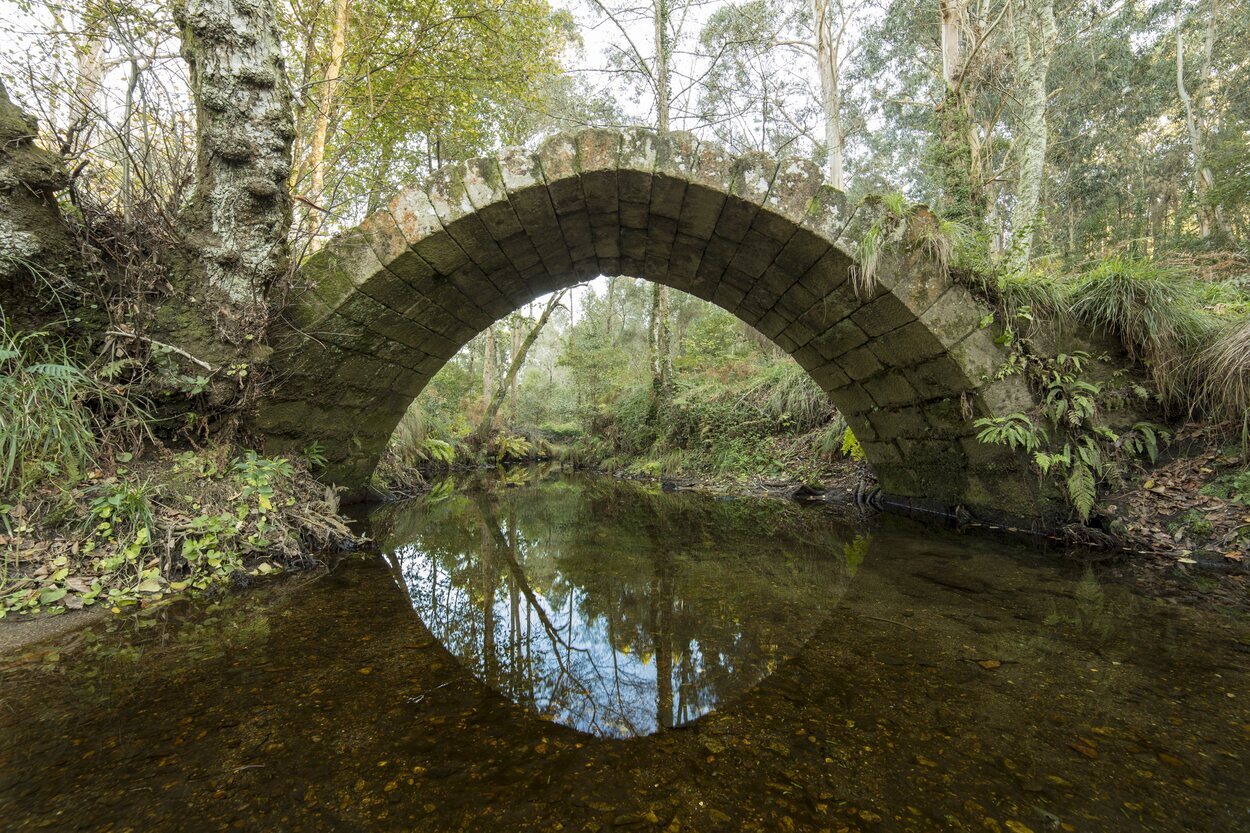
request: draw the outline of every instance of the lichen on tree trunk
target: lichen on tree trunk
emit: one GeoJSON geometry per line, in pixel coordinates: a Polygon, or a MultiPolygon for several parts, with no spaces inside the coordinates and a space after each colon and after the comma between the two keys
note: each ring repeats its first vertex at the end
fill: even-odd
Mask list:
{"type": "Polygon", "coordinates": [[[61,309],[57,293],[71,290],[82,269],[80,250],[62,220],[54,193],[67,185],[68,179],[59,157],[36,144],[37,128],[36,120],[10,101],[4,86],[0,82],[0,315],[8,326],[36,329],[61,309]]]}
{"type": "Polygon", "coordinates": [[[191,89],[197,108],[198,167],[195,194],[180,219],[185,241],[192,256],[191,274],[208,291],[236,305],[261,303],[285,276],[289,263],[288,237],[293,207],[288,189],[294,133],[291,90],[283,65],[277,6],[273,0],[175,0],[175,15],[182,34],[182,55],[190,67],[191,89]]]}

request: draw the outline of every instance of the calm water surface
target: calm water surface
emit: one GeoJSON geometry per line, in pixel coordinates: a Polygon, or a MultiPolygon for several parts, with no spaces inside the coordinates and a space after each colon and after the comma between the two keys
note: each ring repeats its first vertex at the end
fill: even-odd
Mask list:
{"type": "Polygon", "coordinates": [[[667,493],[600,478],[568,478],[535,472],[523,486],[469,483],[375,512],[369,521],[380,551],[322,575],[290,577],[251,591],[109,621],[0,661],[0,830],[64,830],[781,831],[1250,831],[1250,624],[1243,615],[1214,613],[1140,596],[1088,569],[1010,543],[820,507],[667,493]]]}

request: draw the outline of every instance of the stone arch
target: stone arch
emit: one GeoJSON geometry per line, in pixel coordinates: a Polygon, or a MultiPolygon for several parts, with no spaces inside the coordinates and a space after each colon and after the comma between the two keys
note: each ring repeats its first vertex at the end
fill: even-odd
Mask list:
{"type": "Polygon", "coordinates": [[[981,322],[988,310],[919,247],[882,253],[874,290],[859,295],[852,279],[855,245],[881,212],[874,199],[850,206],[843,193],[824,185],[819,170],[807,160],[733,154],[688,134],[589,129],[554,135],[534,151],[516,148],[443,168],[422,185],[408,187],[355,228],[335,238],[301,267],[285,321],[274,334],[273,385],[255,420],[271,449],[298,450],[318,441],[329,459],[324,478],[360,494],[403,412],[442,365],[480,330],[544,293],[602,274],[624,274],[659,282],[712,301],[750,324],[796,359],[827,393],[855,431],[885,493],[925,506],[1036,515],[1037,485],[1021,457],[976,442],[973,419],[1029,409],[1034,399],[1019,377],[994,378],[1006,355],[981,322]]]}

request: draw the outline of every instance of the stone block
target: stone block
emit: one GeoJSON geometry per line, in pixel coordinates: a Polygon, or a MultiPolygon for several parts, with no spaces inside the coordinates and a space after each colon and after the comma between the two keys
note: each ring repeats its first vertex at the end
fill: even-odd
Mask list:
{"type": "Polygon", "coordinates": [[[829,362],[808,372],[815,382],[826,392],[838,389],[850,384],[851,380],[835,363],[829,362]]]}
{"type": "Polygon", "coordinates": [[[586,210],[585,199],[577,168],[577,151],[576,136],[567,132],[559,132],[545,139],[539,146],[537,155],[551,200],[557,215],[586,210]]]}
{"type": "Polygon", "coordinates": [[[978,329],[983,312],[980,306],[964,288],[959,286],[952,286],[920,316],[920,320],[945,345],[949,346],[960,342],[970,333],[978,329]]]}
{"type": "Polygon", "coordinates": [[[908,377],[920,396],[925,399],[933,399],[952,396],[959,396],[962,392],[971,388],[972,384],[955,358],[949,355],[944,354],[907,369],[908,377]]]}
{"type": "Polygon", "coordinates": [[[818,300],[808,289],[796,282],[792,284],[781,293],[774,307],[779,314],[792,321],[797,319],[814,306],[818,300]]]}
{"type": "Polygon", "coordinates": [[[772,310],[768,310],[758,321],[755,325],[756,329],[771,340],[775,340],[785,329],[789,322],[772,310]]]}
{"type": "Polygon", "coordinates": [[[738,306],[745,297],[745,293],[722,281],[713,293],[713,302],[730,312],[736,312],[738,306]]]}
{"type": "Polygon", "coordinates": [[[686,179],[658,173],[653,175],[649,206],[649,212],[652,217],[664,217],[672,220],[675,228],[681,215],[684,198],[688,183],[686,179]]]}
{"type": "Polygon", "coordinates": [[[902,371],[894,370],[873,376],[863,382],[864,387],[869,393],[877,405],[883,407],[891,407],[916,401],[919,396],[902,371]]]}
{"type": "Polygon", "coordinates": [[[818,166],[807,159],[792,157],[781,160],[764,203],[770,214],[785,222],[777,224],[775,228],[788,239],[806,218],[811,202],[823,184],[823,174],[818,166]]]}
{"type": "Polygon", "coordinates": [[[436,209],[426,193],[415,188],[409,188],[397,195],[388,205],[388,209],[409,244],[409,248],[438,273],[449,275],[468,261],[468,257],[443,226],[436,209]]]}
{"type": "Polygon", "coordinates": [[[782,335],[790,341],[797,347],[803,346],[809,344],[811,339],[815,337],[815,333],[804,323],[800,320],[792,320],[787,326],[782,335]]]}
{"type": "Polygon", "coordinates": [[[324,248],[306,261],[301,268],[300,275],[315,295],[330,309],[335,309],[354,294],[362,284],[383,268],[366,235],[356,231],[350,231],[332,239],[324,248]]]}
{"type": "Polygon", "coordinates": [[[622,131],[618,169],[618,191],[620,201],[646,205],[650,205],[652,180],[658,153],[658,136],[652,131],[636,129],[622,131]]]}
{"type": "Polygon", "coordinates": [[[758,279],[773,262],[781,248],[782,244],[754,229],[750,229],[745,234],[738,247],[731,264],[734,268],[751,276],[753,280],[758,279]]]}
{"type": "Polygon", "coordinates": [[[882,370],[883,366],[870,349],[866,347],[859,347],[845,353],[836,359],[837,363],[849,377],[858,382],[882,370]]]}
{"type": "Polygon", "coordinates": [[[890,294],[885,294],[859,308],[851,317],[868,335],[875,337],[897,329],[915,320],[906,306],[890,294]]]}
{"type": "Polygon", "coordinates": [[[678,224],[678,232],[705,241],[711,237],[718,222],[726,200],[725,192],[714,190],[701,183],[692,182],[687,187],[678,224]]]}
{"type": "Polygon", "coordinates": [[[921,322],[913,319],[910,323],[874,338],[871,346],[874,352],[883,363],[898,365],[911,365],[920,364],[943,353],[944,348],[933,335],[921,322]]]}
{"type": "Polygon", "coordinates": [[[775,266],[790,276],[791,281],[795,282],[810,269],[832,248],[827,241],[805,229],[798,229],[786,242],[775,259],[775,266]]]}
{"type": "Polygon", "coordinates": [[[839,240],[854,207],[849,205],[845,192],[823,183],[817,190],[809,202],[802,227],[813,235],[831,244],[839,240]]]}
{"type": "Polygon", "coordinates": [[[863,387],[853,380],[850,384],[829,393],[837,409],[850,420],[850,415],[855,414],[861,415],[870,412],[876,407],[871,397],[863,387]]]}
{"type": "Polygon", "coordinates": [[[827,360],[813,347],[809,344],[800,346],[793,350],[790,354],[805,370],[810,371],[827,364],[827,360]]]}
{"type": "Polygon", "coordinates": [[[819,335],[812,339],[809,345],[814,348],[827,360],[834,360],[851,350],[867,343],[870,337],[849,318],[838,322],[819,335]]]}
{"type": "Polygon", "coordinates": [[[978,387],[991,380],[1006,360],[1006,351],[994,342],[993,337],[988,330],[976,329],[948,350],[950,355],[961,368],[973,387],[978,387]]]}
{"type": "Polygon", "coordinates": [[[988,383],[978,391],[978,398],[990,416],[1003,416],[1013,413],[1028,413],[1036,403],[1036,398],[1023,378],[1019,374],[988,383]]]}
{"type": "Polygon", "coordinates": [[[971,418],[965,413],[964,400],[962,396],[948,396],[941,398],[924,401],[922,408],[926,419],[936,435],[951,437],[965,436],[974,431],[971,418]]]}
{"type": "Polygon", "coordinates": [[[914,249],[908,252],[893,250],[883,252],[877,270],[878,281],[885,287],[917,317],[928,311],[952,285],[946,271],[927,254],[920,250],[914,249]]]}
{"type": "MultiPolygon", "coordinates": [[[[860,440],[865,456],[880,480],[882,471],[888,471],[903,461],[902,454],[898,448],[892,441],[886,440],[870,441],[860,440]]],[[[852,423],[850,427],[858,440],[859,434],[852,423]]]]}
{"type": "MultiPolygon", "coordinates": [[[[798,282],[814,296],[818,298],[823,298],[848,285],[851,267],[853,263],[849,257],[835,247],[830,247],[807,272],[800,277],[798,282]]],[[[855,298],[855,307],[859,307],[859,299],[855,298]]]]}
{"type": "Polygon", "coordinates": [[[725,201],[715,227],[715,234],[719,237],[731,241],[735,244],[740,243],[745,236],[759,211],[759,206],[736,195],[728,195],[725,201]]]}
{"type": "Polygon", "coordinates": [[[877,433],[879,438],[893,440],[900,437],[912,437],[924,431],[926,424],[921,414],[915,408],[887,408],[870,411],[867,415],[867,419],[877,433]]]}
{"type": "Polygon", "coordinates": [[[674,238],[668,271],[675,282],[682,282],[692,280],[697,273],[699,264],[702,257],[706,242],[682,233],[678,230],[674,238]]]}

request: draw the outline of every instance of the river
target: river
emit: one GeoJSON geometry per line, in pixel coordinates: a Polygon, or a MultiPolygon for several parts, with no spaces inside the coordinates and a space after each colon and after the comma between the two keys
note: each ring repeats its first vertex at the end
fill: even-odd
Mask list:
{"type": "Polygon", "coordinates": [[[1250,622],[1244,612],[1207,610],[1140,593],[1072,553],[1043,552],[1021,541],[953,531],[845,508],[668,492],[615,479],[534,471],[439,485],[425,498],[379,507],[366,521],[376,548],[326,570],[263,581],[259,587],[106,620],[0,659],[0,829],[103,830],[738,831],[1250,831],[1250,622]]]}

